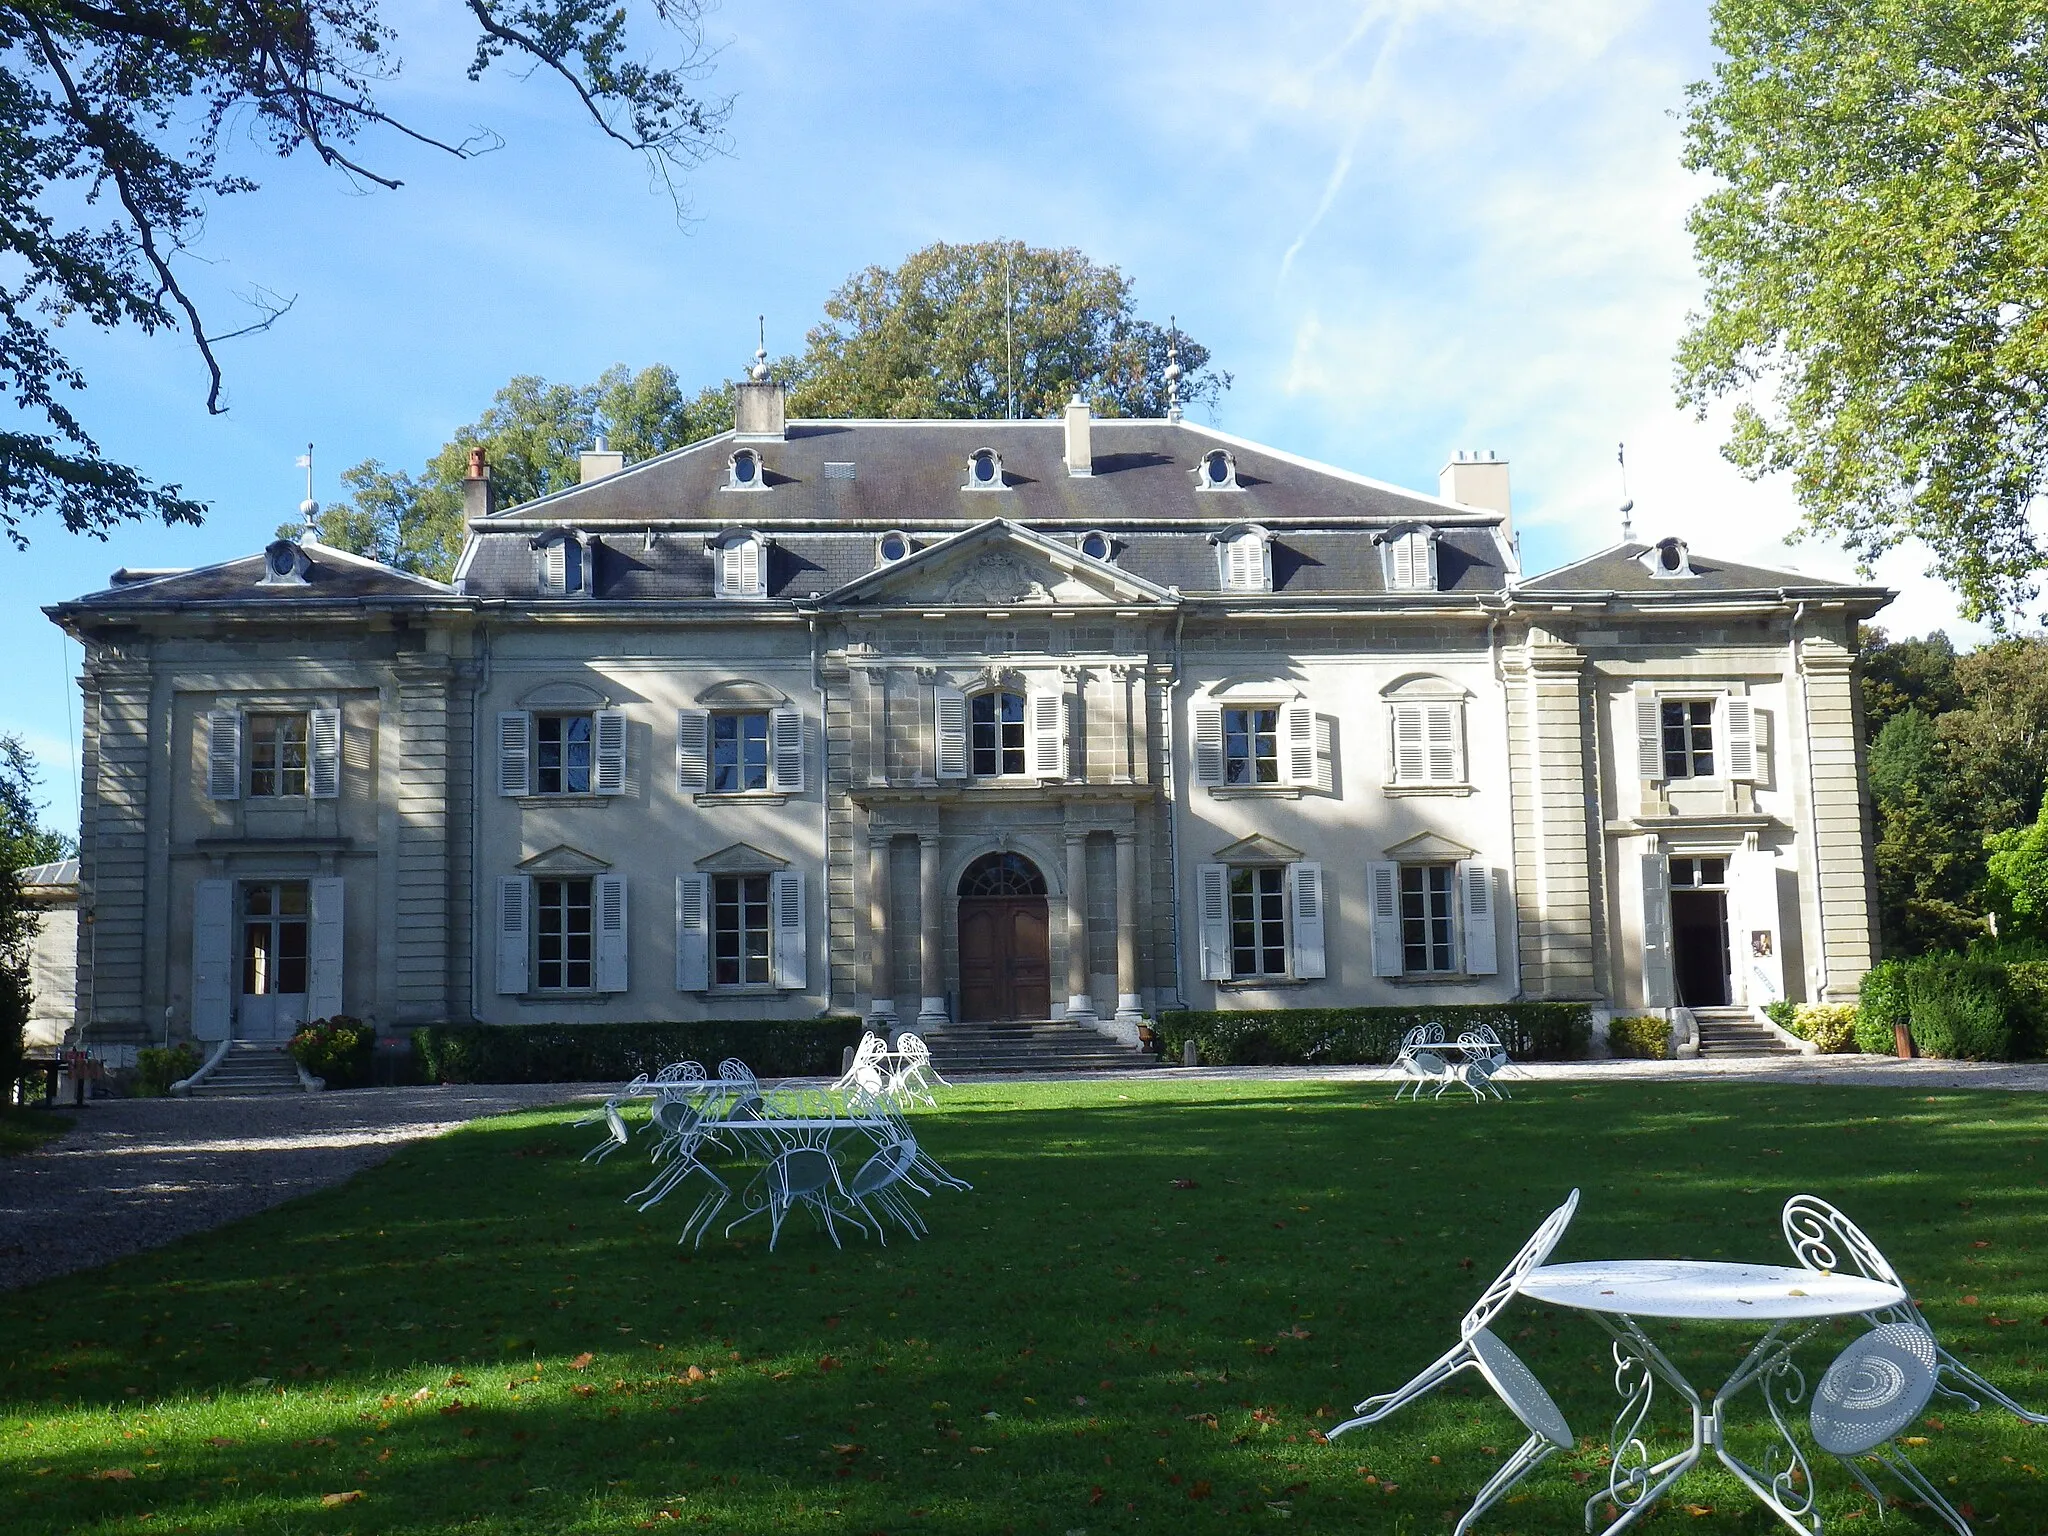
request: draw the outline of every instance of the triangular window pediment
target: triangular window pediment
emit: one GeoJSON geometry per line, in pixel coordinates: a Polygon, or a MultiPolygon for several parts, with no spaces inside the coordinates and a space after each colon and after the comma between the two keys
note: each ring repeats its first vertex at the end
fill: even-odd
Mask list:
{"type": "Polygon", "coordinates": [[[789,861],[774,855],[744,842],[738,842],[696,860],[694,866],[697,870],[707,873],[771,873],[789,868],[789,861]]]}
{"type": "Polygon", "coordinates": [[[567,845],[557,845],[514,866],[523,874],[573,876],[601,874],[608,871],[614,866],[607,862],[567,845]]]}
{"type": "Polygon", "coordinates": [[[1387,848],[1385,852],[1388,858],[1401,862],[1454,862],[1474,857],[1474,850],[1433,831],[1425,831],[1387,848]]]}
{"type": "Polygon", "coordinates": [[[1252,834],[1218,850],[1214,857],[1217,862],[1245,864],[1256,863],[1289,863],[1301,860],[1304,856],[1301,851],[1264,834],[1252,834]]]}
{"type": "Polygon", "coordinates": [[[983,610],[1025,607],[1116,606],[1173,602],[1172,593],[1086,555],[1068,545],[1000,518],[929,546],[843,586],[828,599],[835,604],[881,607],[954,608],[983,610]]]}

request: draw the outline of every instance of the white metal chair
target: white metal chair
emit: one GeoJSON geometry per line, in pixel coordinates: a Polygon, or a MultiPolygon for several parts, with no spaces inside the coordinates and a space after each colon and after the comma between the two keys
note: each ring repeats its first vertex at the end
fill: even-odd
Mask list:
{"type": "Polygon", "coordinates": [[[606,1137],[584,1153],[583,1162],[600,1162],[611,1153],[628,1144],[630,1133],[618,1108],[619,1099],[607,1099],[598,1115],[586,1117],[576,1122],[579,1126],[595,1123],[601,1119],[606,1127],[606,1137]]]}
{"type": "Polygon", "coordinates": [[[1815,1389],[1809,1421],[1817,1446],[1836,1457],[1876,1502],[1882,1518],[1886,1497],[1857,1461],[1863,1457],[1884,1467],[1962,1536],[1971,1536],[1970,1528],[1958,1511],[1897,1445],[1897,1437],[1919,1416],[1936,1389],[1938,1351],[1932,1334],[1921,1324],[1894,1322],[1879,1325],[1849,1345],[1834,1361],[1815,1389]]]}
{"type": "Polygon", "coordinates": [[[848,1199],[874,1222],[877,1236],[886,1247],[886,1234],[881,1215],[892,1217],[915,1238],[921,1238],[928,1229],[902,1194],[905,1187],[916,1188],[909,1176],[918,1160],[920,1150],[914,1137],[907,1136],[883,1144],[844,1185],[848,1199]]]}
{"type": "MultiPolygon", "coordinates": [[[[854,1213],[828,1149],[828,1132],[821,1127],[788,1133],[784,1146],[764,1171],[763,1190],[771,1224],[770,1252],[774,1251],[786,1215],[800,1204],[809,1208],[837,1247],[841,1247],[832,1200],[835,1194],[848,1205],[841,1214],[865,1234],[866,1226],[854,1213]]],[[[745,1216],[726,1227],[728,1234],[745,1216]]]]}
{"type": "Polygon", "coordinates": [[[936,1108],[932,1085],[950,1086],[933,1067],[928,1046],[917,1034],[906,1031],[898,1035],[894,1061],[887,1085],[888,1095],[900,1104],[917,1100],[936,1108]]]}
{"type": "Polygon", "coordinates": [[[1357,1403],[1357,1416],[1330,1429],[1328,1439],[1383,1419],[1467,1369],[1476,1369],[1529,1432],[1529,1437],[1495,1472],[1458,1524],[1453,1536],[1462,1536],[1474,1522],[1532,1470],[1560,1450],[1571,1448],[1574,1442],[1566,1419],[1540,1383],[1509,1347],[1489,1331],[1488,1324],[1510,1303],[1527,1277],[1553,1250],[1575,1213],[1580,1191],[1574,1189],[1564,1203],[1550,1214],[1461,1320],[1459,1343],[1402,1387],[1357,1403]]]}
{"type": "Polygon", "coordinates": [[[1489,1055],[1474,1055],[1452,1064],[1455,1080],[1471,1092],[1476,1100],[1484,1101],[1489,1094],[1497,1100],[1509,1096],[1496,1080],[1501,1064],[1489,1055]]]}
{"type": "Polygon", "coordinates": [[[863,1091],[863,1078],[873,1076],[877,1062],[888,1054],[888,1046],[884,1038],[872,1032],[865,1032],[856,1047],[853,1058],[847,1069],[832,1086],[833,1091],[844,1093],[858,1093],[863,1091]]]}
{"type": "MultiPolygon", "coordinates": [[[[1782,1230],[1800,1266],[1822,1272],[1853,1272],[1874,1280],[1906,1288],[1885,1256],[1855,1223],[1826,1201],[1814,1195],[1797,1195],[1788,1200],[1781,1215],[1782,1230]]],[[[2029,1424],[2048,1424],[2048,1416],[2025,1408],[1943,1347],[1909,1295],[1898,1305],[1866,1316],[1873,1325],[1898,1324],[1914,1327],[1927,1335],[1934,1353],[1934,1390],[1967,1403],[1974,1412],[1981,1406],[1977,1398],[1986,1398],[2029,1424]]]]}
{"type": "Polygon", "coordinates": [[[1409,1053],[1401,1064],[1409,1079],[1396,1092],[1397,1099],[1405,1095],[1418,1100],[1424,1088],[1434,1086],[1433,1098],[1439,1096],[1458,1079],[1443,1049],[1439,1048],[1424,1047],[1409,1053]]]}

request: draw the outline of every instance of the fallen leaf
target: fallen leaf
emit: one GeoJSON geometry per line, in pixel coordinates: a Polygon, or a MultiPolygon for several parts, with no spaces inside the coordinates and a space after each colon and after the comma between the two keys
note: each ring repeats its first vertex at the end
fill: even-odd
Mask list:
{"type": "Polygon", "coordinates": [[[215,1448],[227,1448],[242,1444],[239,1440],[224,1436],[214,1436],[208,1438],[206,1443],[215,1448]]]}
{"type": "Polygon", "coordinates": [[[577,1385],[572,1387],[572,1394],[580,1398],[587,1398],[595,1395],[596,1388],[589,1385],[577,1385]]]}
{"type": "Polygon", "coordinates": [[[826,1354],[819,1357],[817,1364],[820,1372],[828,1372],[840,1368],[843,1363],[839,1358],[830,1354],[826,1354]]]}
{"type": "Polygon", "coordinates": [[[1171,1188],[1182,1190],[1193,1189],[1199,1187],[1197,1181],[1190,1178],[1177,1178],[1171,1181],[1171,1188]]]}
{"type": "Polygon", "coordinates": [[[1714,1507],[1688,1503],[1684,1507],[1688,1514],[1695,1517],[1711,1516],[1714,1512],[1714,1507]]]}
{"type": "Polygon", "coordinates": [[[571,1369],[581,1371],[586,1369],[593,1363],[594,1355],[587,1351],[578,1355],[568,1362],[571,1369]]]}
{"type": "Polygon", "coordinates": [[[320,1500],[324,1507],[335,1507],[359,1501],[364,1498],[363,1490],[353,1489],[348,1491],[324,1494],[320,1500]]]}
{"type": "Polygon", "coordinates": [[[1208,1480],[1197,1480],[1190,1489],[1188,1496],[1191,1500],[1205,1500],[1212,1496],[1212,1483],[1208,1480]]]}
{"type": "Polygon", "coordinates": [[[136,1475],[132,1470],[124,1467],[113,1467],[96,1472],[90,1475],[94,1480],[115,1480],[120,1481],[133,1480],[136,1475]]]}

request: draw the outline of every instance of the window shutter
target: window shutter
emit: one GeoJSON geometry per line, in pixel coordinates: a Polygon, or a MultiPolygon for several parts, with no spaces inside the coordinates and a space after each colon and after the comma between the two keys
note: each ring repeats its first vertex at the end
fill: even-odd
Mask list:
{"type": "Polygon", "coordinates": [[[208,796],[213,799],[235,799],[239,797],[241,753],[241,714],[234,710],[214,710],[207,715],[208,772],[208,796]]]}
{"type": "Polygon", "coordinates": [[[498,793],[502,796],[517,797],[529,794],[529,757],[530,717],[525,711],[501,712],[498,716],[498,793]]]}
{"type": "Polygon", "coordinates": [[[1413,542],[1411,536],[1403,534],[1394,539],[1390,545],[1391,565],[1391,585],[1397,589],[1409,589],[1416,585],[1414,567],[1413,542]]]}
{"type": "Polygon", "coordinates": [[[677,877],[676,922],[677,990],[704,992],[708,987],[708,951],[709,877],[701,874],[682,874],[677,877]]]}
{"type": "Polygon", "coordinates": [[[698,793],[707,791],[709,764],[709,712],[701,709],[681,708],[677,716],[677,789],[683,793],[698,793]]]}
{"type": "Polygon", "coordinates": [[[628,944],[629,935],[626,880],[617,876],[599,876],[594,881],[597,910],[594,979],[599,992],[622,993],[629,989],[628,944]]]}
{"type": "Polygon", "coordinates": [[[1498,951],[1493,880],[1492,871],[1481,862],[1466,860],[1458,864],[1458,881],[1462,904],[1462,929],[1465,973],[1472,975],[1492,975],[1498,972],[1498,951]]]}
{"type": "Polygon", "coordinates": [[[597,710],[594,715],[593,732],[595,738],[593,788],[597,794],[621,794],[626,787],[626,763],[627,747],[626,714],[619,709],[597,710]]]}
{"type": "Polygon", "coordinates": [[[1058,684],[1034,683],[1029,697],[1027,719],[1029,739],[1027,745],[1033,775],[1040,778],[1067,778],[1067,745],[1064,728],[1064,695],[1058,684]]]}
{"type": "Polygon", "coordinates": [[[1399,896],[1399,865],[1389,861],[1371,861],[1367,866],[1371,911],[1373,974],[1380,977],[1398,977],[1404,973],[1404,961],[1402,952],[1399,896]]]}
{"type": "Polygon", "coordinates": [[[793,708],[771,710],[769,718],[771,754],[771,788],[780,793],[801,793],[805,790],[806,765],[804,720],[801,712],[793,708]]]}
{"type": "Polygon", "coordinates": [[[566,540],[556,539],[545,546],[542,552],[542,590],[544,595],[564,595],[566,588],[567,561],[566,550],[566,540]]]}
{"type": "Polygon", "coordinates": [[[336,876],[309,880],[310,916],[307,1015],[311,1021],[341,1015],[344,1009],[343,987],[344,971],[344,881],[336,876]]]}
{"type": "Polygon", "coordinates": [[[1425,742],[1424,706],[1413,704],[1396,704],[1391,707],[1391,749],[1393,781],[1396,785],[1421,783],[1427,780],[1428,755],[1425,742]]]}
{"type": "Polygon", "coordinates": [[[1335,722],[1327,716],[1316,715],[1315,723],[1316,788],[1332,795],[1337,792],[1336,777],[1335,722]]]}
{"type": "Polygon", "coordinates": [[[1222,785],[1225,777],[1224,743],[1221,707],[1212,705],[1198,705],[1195,710],[1194,747],[1194,782],[1199,785],[1222,785]]]}
{"type": "Polygon", "coordinates": [[[341,764],[341,713],[339,709],[324,708],[309,710],[309,790],[312,798],[337,798],[339,793],[341,764]]]}
{"type": "Polygon", "coordinates": [[[1320,862],[1299,861],[1288,865],[1293,931],[1292,975],[1299,979],[1318,979],[1326,976],[1324,905],[1324,886],[1320,862]]]}
{"type": "Polygon", "coordinates": [[[521,995],[529,990],[529,938],[531,895],[531,880],[524,875],[499,878],[497,897],[497,992],[501,995],[521,995]]]}
{"type": "Polygon", "coordinates": [[[1316,718],[1313,708],[1308,703],[1296,702],[1283,707],[1281,713],[1286,782],[1313,787],[1316,783],[1316,718]]]}
{"type": "Polygon", "coordinates": [[[1658,1008],[1670,1006],[1673,1001],[1673,972],[1671,951],[1667,861],[1663,854],[1648,854],[1641,857],[1642,881],[1642,936],[1643,946],[1642,979],[1644,1006],[1658,1008]]]}
{"type": "Polygon", "coordinates": [[[1785,997],[1781,934],[1775,860],[1767,853],[1744,849],[1735,852],[1729,862],[1729,880],[1735,913],[1735,932],[1729,936],[1735,959],[1744,972],[1744,1000],[1753,1007],[1780,1001],[1785,997]]]}
{"type": "Polygon", "coordinates": [[[936,685],[933,691],[936,740],[936,777],[941,780],[960,780],[968,777],[970,768],[969,745],[968,702],[962,690],[936,685]]]}
{"type": "Polygon", "coordinates": [[[1439,588],[1438,565],[1438,540],[1426,534],[1416,536],[1419,546],[1417,557],[1417,585],[1433,592],[1439,588]]]}
{"type": "Polygon", "coordinates": [[[1727,696],[1722,701],[1723,731],[1722,738],[1725,745],[1726,777],[1732,781],[1752,782],[1758,777],[1755,732],[1755,714],[1752,701],[1748,697],[1727,696]]]}
{"type": "Polygon", "coordinates": [[[1204,980],[1228,980],[1233,975],[1228,904],[1228,866],[1218,863],[1198,865],[1199,924],[1201,975],[1204,980]]]}
{"type": "Polygon", "coordinates": [[[1253,550],[1251,559],[1253,574],[1252,586],[1255,590],[1268,591],[1272,590],[1272,575],[1271,544],[1269,539],[1254,535],[1247,540],[1253,550]]]}
{"type": "Polygon", "coordinates": [[[762,546],[757,539],[745,538],[726,545],[721,552],[723,596],[745,598],[761,596],[762,590],[762,546]]]}
{"type": "Polygon", "coordinates": [[[194,1037],[207,1041],[223,1040],[229,1035],[232,1006],[233,940],[233,882],[225,879],[201,879],[193,886],[193,970],[191,988],[191,1021],[194,1037]]]}
{"type": "Polygon", "coordinates": [[[1426,707],[1428,782],[1438,784],[1456,784],[1464,781],[1460,732],[1462,705],[1452,702],[1439,702],[1426,707]]]}
{"type": "Polygon", "coordinates": [[[773,967],[776,987],[784,989],[801,990],[807,987],[807,956],[805,878],[801,871],[780,871],[770,875],[773,967]]]}
{"type": "Polygon", "coordinates": [[[1639,683],[1634,686],[1639,779],[1660,781],[1664,778],[1659,702],[1653,686],[1639,683]]]}

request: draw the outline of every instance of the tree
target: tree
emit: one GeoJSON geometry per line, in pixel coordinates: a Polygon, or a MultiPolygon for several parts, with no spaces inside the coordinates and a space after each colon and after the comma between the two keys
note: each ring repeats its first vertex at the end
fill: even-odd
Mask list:
{"type": "Polygon", "coordinates": [[[33,758],[17,735],[0,735],[0,1102],[4,1102],[18,1078],[24,1050],[23,1038],[30,1002],[29,958],[38,920],[22,900],[16,876],[19,870],[66,856],[70,850],[68,840],[42,827],[35,792],[39,776],[33,758]]]}
{"type": "MultiPolygon", "coordinates": [[[[291,302],[258,290],[248,322],[224,329],[209,325],[183,280],[210,203],[258,185],[229,164],[228,145],[243,134],[281,157],[306,150],[359,186],[399,187],[357,144],[366,136],[394,136],[466,158],[498,143],[489,133],[454,140],[386,114],[375,89],[399,70],[398,34],[383,21],[379,0],[99,0],[0,0],[0,243],[7,275],[0,283],[0,392],[42,418],[38,430],[0,431],[0,527],[20,546],[25,518],[54,513],[70,531],[100,534],[126,517],[196,523],[205,509],[175,486],[154,486],[135,470],[105,458],[67,401],[87,380],[57,343],[56,329],[70,319],[186,335],[208,375],[207,410],[225,410],[218,343],[271,323],[291,302]]],[[[720,143],[727,105],[696,94],[707,60],[696,24],[699,0],[650,0],[656,22],[683,40],[683,59],[672,68],[644,63],[645,27],[629,25],[627,8],[587,0],[464,0],[478,35],[467,76],[475,81],[500,60],[553,77],[573,93],[604,136],[643,154],[668,186],[720,143]]]]}
{"type": "Polygon", "coordinates": [[[1963,693],[1956,680],[1956,651],[1944,632],[1939,632],[1923,637],[1891,641],[1882,629],[1865,626],[1859,631],[1860,675],[1866,740],[1875,740],[1891,718],[1910,708],[1931,717],[1963,706],[1963,693]]]}
{"type": "Polygon", "coordinates": [[[1834,537],[1868,560],[1912,537],[1922,541],[1969,616],[1999,623],[2034,597],[2044,556],[2029,516],[2048,476],[2048,212],[2048,15],[2040,0],[1714,0],[1712,36],[1724,59],[1689,95],[1684,164],[1720,180],[1688,219],[1706,291],[1677,352],[1679,398],[1702,412],[1724,397],[1738,402],[1724,454],[1749,476],[1789,472],[1810,531],[1834,537]]]}
{"type": "Polygon", "coordinates": [[[2031,826],[1994,834],[1986,839],[1987,860],[1984,887],[1986,903],[1997,916],[2000,938],[2048,939],[2048,806],[2044,806],[2042,816],[2031,826]]]}
{"type": "MultiPolygon", "coordinates": [[[[812,330],[792,384],[792,411],[808,417],[933,418],[1030,418],[1054,415],[1078,392],[1101,416],[1156,417],[1166,414],[1169,333],[1134,313],[1132,282],[1113,266],[1098,265],[1077,249],[1036,249],[1011,240],[962,245],[934,244],[913,254],[894,270],[874,266],[852,276],[825,302],[826,320],[812,330]]],[[[1209,350],[1183,335],[1178,342],[1180,404],[1214,403],[1231,384],[1231,375],[1211,368],[1209,350]]]]}

